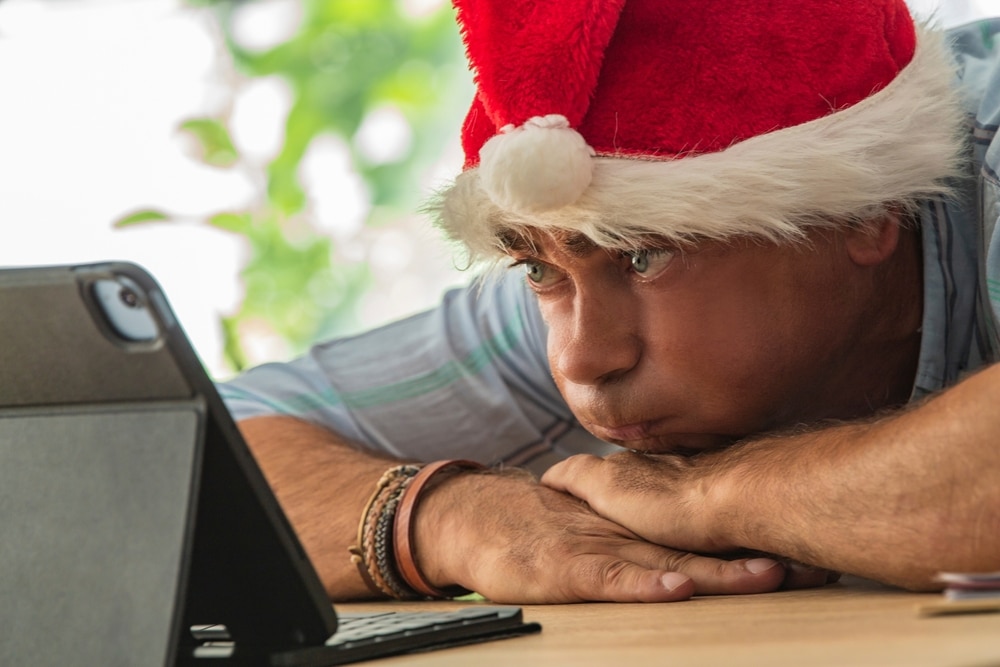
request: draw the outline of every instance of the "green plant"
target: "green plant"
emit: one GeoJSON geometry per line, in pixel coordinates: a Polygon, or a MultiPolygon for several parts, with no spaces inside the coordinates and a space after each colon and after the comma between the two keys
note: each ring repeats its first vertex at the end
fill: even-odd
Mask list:
{"type": "MultiPolygon", "coordinates": [[[[465,70],[451,8],[446,4],[421,17],[407,15],[396,0],[301,0],[303,19],[292,38],[262,52],[247,50],[234,37],[234,20],[244,3],[188,0],[190,4],[212,12],[236,72],[230,93],[234,97],[240,86],[257,77],[283,77],[293,96],[281,151],[266,164],[255,164],[241,153],[231,138],[228,115],[186,119],[178,128],[195,141],[201,161],[220,169],[242,169],[251,172],[262,192],[242,210],[218,211],[198,221],[244,237],[251,252],[241,275],[246,293],[239,311],[223,319],[226,361],[238,372],[248,364],[241,333],[246,326],[265,327],[284,340],[292,353],[300,352],[316,339],[352,329],[356,309],[371,279],[363,262],[338,259],[335,241],[318,230],[297,172],[310,144],[325,133],[339,137],[350,147],[352,166],[367,185],[371,206],[366,225],[377,226],[413,212],[426,194],[419,185],[419,178],[439,157],[442,149],[455,134],[469,98],[469,77],[465,70]],[[387,106],[399,111],[411,126],[413,139],[407,151],[397,159],[374,164],[353,142],[367,115],[387,106]]],[[[178,215],[163,210],[142,210],[125,215],[116,226],[178,222],[178,215]]]]}

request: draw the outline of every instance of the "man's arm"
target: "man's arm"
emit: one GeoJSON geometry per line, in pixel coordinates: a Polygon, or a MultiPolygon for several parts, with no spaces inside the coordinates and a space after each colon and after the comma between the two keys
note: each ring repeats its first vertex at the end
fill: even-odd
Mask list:
{"type": "Polygon", "coordinates": [[[913,589],[935,589],[934,575],[939,571],[984,571],[1000,569],[1000,365],[989,368],[920,406],[867,423],[844,424],[820,430],[741,443],[728,450],[689,458],[624,453],[605,458],[576,456],[546,472],[542,482],[586,500],[595,511],[660,544],[707,553],[741,547],[787,556],[816,566],[854,574],[913,589]]]}
{"type": "Polygon", "coordinates": [[[375,483],[386,469],[395,464],[392,460],[354,450],[329,431],[292,417],[267,416],[242,420],[238,425],[285,513],[295,529],[329,596],[336,599],[353,599],[373,596],[349,558],[348,548],[356,541],[358,524],[366,502],[373,492],[375,483]]]}
{"type": "MultiPolygon", "coordinates": [[[[596,514],[576,499],[543,486],[525,473],[457,474],[430,488],[416,515],[416,548],[425,576],[438,588],[458,583],[496,601],[524,603],[594,600],[667,601],[686,599],[697,590],[702,593],[747,593],[773,590],[781,585],[786,575],[781,565],[767,559],[718,560],[653,545],[596,514]]],[[[355,543],[358,521],[380,475],[397,462],[361,451],[325,429],[291,417],[267,416],[245,419],[238,424],[313,563],[329,595],[334,599],[354,599],[373,596],[349,558],[348,547],[355,543]]],[[[797,585],[820,585],[826,573],[814,573],[810,578],[797,580],[797,585]]]]}

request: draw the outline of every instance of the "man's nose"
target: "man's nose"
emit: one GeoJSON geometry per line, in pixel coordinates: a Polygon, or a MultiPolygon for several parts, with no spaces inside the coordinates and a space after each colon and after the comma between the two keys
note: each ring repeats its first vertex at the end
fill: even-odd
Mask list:
{"type": "Polygon", "coordinates": [[[630,300],[613,290],[591,290],[586,292],[578,292],[574,299],[571,316],[556,325],[563,329],[558,332],[551,330],[554,323],[550,322],[550,335],[556,333],[551,339],[554,347],[552,357],[553,371],[574,384],[592,385],[619,378],[635,367],[641,357],[642,345],[638,330],[641,314],[636,312],[630,300]]]}

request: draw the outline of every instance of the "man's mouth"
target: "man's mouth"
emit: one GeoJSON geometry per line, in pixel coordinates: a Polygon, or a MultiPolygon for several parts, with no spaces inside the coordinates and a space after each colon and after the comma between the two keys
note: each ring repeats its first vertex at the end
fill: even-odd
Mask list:
{"type": "Polygon", "coordinates": [[[673,430],[670,420],[662,419],[612,425],[602,425],[591,422],[583,424],[591,433],[601,439],[619,446],[652,454],[690,454],[727,447],[741,438],[732,435],[705,433],[683,433],[673,430]]]}
{"type": "Polygon", "coordinates": [[[603,439],[615,442],[628,442],[648,439],[654,432],[657,421],[645,421],[615,426],[608,426],[592,425],[593,432],[603,439]]]}

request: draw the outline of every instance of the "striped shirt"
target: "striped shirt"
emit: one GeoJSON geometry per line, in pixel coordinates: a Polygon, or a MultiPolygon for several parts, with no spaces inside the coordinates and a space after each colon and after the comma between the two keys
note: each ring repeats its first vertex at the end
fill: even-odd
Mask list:
{"type": "Polygon", "coordinates": [[[918,398],[953,384],[967,374],[996,359],[998,349],[996,321],[1000,314],[1000,237],[995,236],[1000,188],[997,171],[1000,160],[1000,143],[995,140],[1000,123],[1000,18],[971,23],[950,32],[959,66],[959,84],[964,93],[971,139],[970,173],[968,178],[956,187],[957,195],[944,201],[927,202],[922,214],[922,237],[924,252],[924,310],[921,353],[913,396],[918,398]]]}
{"type": "MultiPolygon", "coordinates": [[[[337,339],[314,346],[307,354],[290,362],[260,365],[219,388],[235,419],[272,414],[293,415],[334,430],[371,451],[409,459],[471,458],[485,463],[523,466],[538,472],[564,457],[580,452],[605,453],[613,447],[594,438],[577,423],[550,376],[546,352],[546,330],[534,298],[518,272],[448,292],[437,308],[354,337],[337,339]]],[[[994,235],[1000,210],[1000,142],[995,141],[1000,115],[1000,20],[975,23],[952,31],[969,113],[974,173],[959,188],[959,197],[926,203],[921,216],[924,263],[924,307],[921,350],[913,397],[918,398],[948,386],[996,357],[996,317],[1000,312],[1000,235],[994,235]]]]}

